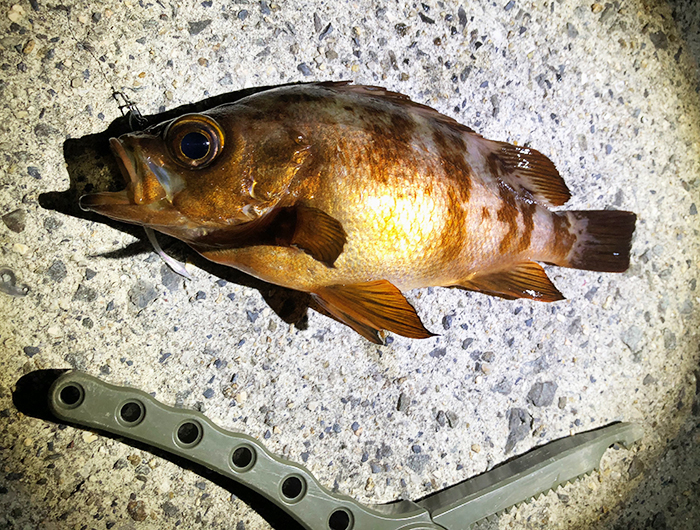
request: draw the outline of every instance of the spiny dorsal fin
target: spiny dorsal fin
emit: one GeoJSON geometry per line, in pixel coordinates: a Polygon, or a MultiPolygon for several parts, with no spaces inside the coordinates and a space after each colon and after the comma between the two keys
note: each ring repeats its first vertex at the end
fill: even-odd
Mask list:
{"type": "Polygon", "coordinates": [[[334,285],[316,289],[312,293],[321,306],[333,316],[353,329],[362,336],[375,343],[382,344],[377,331],[384,329],[411,338],[428,338],[434,335],[425,328],[415,310],[396,287],[385,279],[358,284],[346,285],[334,285]]]}
{"type": "Polygon", "coordinates": [[[351,92],[376,97],[406,101],[411,102],[410,97],[404,94],[390,91],[382,87],[369,85],[356,85],[352,84],[352,81],[327,81],[325,82],[316,83],[320,86],[332,89],[339,92],[351,92]]]}
{"type": "Polygon", "coordinates": [[[406,95],[389,91],[381,87],[357,85],[352,85],[347,81],[319,83],[318,85],[340,93],[351,93],[383,100],[411,111],[461,134],[467,134],[485,146],[485,154],[494,177],[504,182],[517,191],[531,196],[549,206],[561,206],[569,200],[570,192],[553,163],[543,154],[533,149],[515,146],[507,143],[486,140],[468,127],[430,107],[413,101],[406,95]]]}
{"type": "Polygon", "coordinates": [[[340,222],[319,209],[301,205],[273,208],[255,220],[214,231],[189,243],[200,253],[210,249],[220,250],[265,245],[299,248],[317,260],[331,268],[342,251],[348,237],[340,222]]]}
{"type": "Polygon", "coordinates": [[[339,92],[351,93],[383,100],[398,106],[403,107],[424,117],[438,122],[456,131],[463,133],[469,133],[479,137],[481,136],[468,127],[428,106],[411,100],[409,96],[399,93],[390,91],[382,87],[366,85],[352,85],[350,81],[341,81],[337,82],[328,82],[318,83],[318,85],[339,92]]]}
{"type": "Polygon", "coordinates": [[[461,282],[457,286],[467,289],[507,299],[526,298],[541,301],[550,302],[565,299],[547,276],[543,268],[535,262],[522,262],[509,269],[497,272],[474,277],[461,282]]]}
{"type": "Polygon", "coordinates": [[[554,206],[560,206],[567,202],[571,196],[567,186],[554,165],[546,156],[534,149],[516,146],[507,143],[481,140],[488,144],[491,153],[487,155],[488,166],[494,176],[498,178],[520,193],[526,192],[536,199],[547,205],[554,206]]]}

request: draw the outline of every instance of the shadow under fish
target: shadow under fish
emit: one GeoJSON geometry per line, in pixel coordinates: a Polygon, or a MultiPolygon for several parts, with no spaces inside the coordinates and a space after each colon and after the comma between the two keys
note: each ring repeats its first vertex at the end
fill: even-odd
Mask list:
{"type": "Polygon", "coordinates": [[[564,298],[537,262],[596,271],[625,272],[637,215],[624,211],[551,211],[569,200],[570,192],[551,161],[536,150],[488,140],[458,122],[404,96],[376,87],[350,85],[344,81],[276,87],[200,113],[187,113],[139,131],[110,138],[109,143],[127,187],[121,191],[93,193],[80,197],[80,207],[118,221],[140,225],[180,239],[210,261],[234,268],[267,282],[308,294],[322,310],[372,341],[381,344],[380,329],[417,339],[433,336],[400,291],[429,286],[457,287],[509,299],[524,298],[550,302],[564,298]]]}
{"type": "MultiPolygon", "coordinates": [[[[79,207],[79,198],[98,189],[117,191],[125,186],[117,162],[109,146],[109,138],[117,137],[132,131],[135,124],[146,127],[173,119],[187,113],[202,112],[217,106],[234,102],[252,94],[277,87],[254,87],[211,97],[195,103],[190,103],[153,115],[144,116],[138,115],[138,120],[134,122],[131,112],[114,120],[105,131],[76,138],[68,138],[63,145],[63,153],[70,179],[69,189],[62,191],[45,192],[39,195],[39,203],[43,208],[78,218],[107,224],[113,228],[129,234],[138,240],[123,248],[99,254],[99,258],[122,259],[152,252],[152,245],[144,235],[143,227],[111,219],[79,207]]],[[[197,255],[194,260],[195,266],[229,282],[258,290],[271,309],[286,323],[293,324],[299,329],[306,329],[308,325],[307,308],[317,308],[308,294],[272,285],[242,272],[201,258],[197,255]]],[[[158,238],[163,248],[177,260],[186,260],[191,254],[189,247],[177,239],[162,235],[158,238]]]]}

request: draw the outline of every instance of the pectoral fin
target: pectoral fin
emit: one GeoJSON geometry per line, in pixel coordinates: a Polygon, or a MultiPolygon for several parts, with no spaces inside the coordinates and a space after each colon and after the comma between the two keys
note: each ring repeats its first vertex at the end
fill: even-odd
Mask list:
{"type": "Polygon", "coordinates": [[[340,222],[319,209],[302,206],[295,207],[296,214],[293,233],[289,243],[303,250],[317,260],[331,267],[342,252],[347,239],[347,235],[340,222]]]}
{"type": "Polygon", "coordinates": [[[552,283],[541,266],[534,262],[522,262],[509,269],[484,275],[479,275],[461,282],[456,286],[507,299],[526,298],[540,301],[551,302],[564,299],[564,297],[552,283]]]}
{"type": "Polygon", "coordinates": [[[333,316],[353,329],[362,336],[375,343],[382,344],[377,331],[383,329],[411,338],[428,338],[434,335],[425,328],[415,310],[397,288],[385,279],[353,285],[336,285],[319,288],[312,293],[321,306],[333,316]]]}
{"type": "Polygon", "coordinates": [[[263,245],[267,245],[298,248],[329,267],[333,267],[334,262],[342,252],[347,236],[340,222],[319,209],[300,205],[275,208],[255,220],[214,231],[191,242],[192,247],[202,253],[212,249],[221,250],[263,245]]]}

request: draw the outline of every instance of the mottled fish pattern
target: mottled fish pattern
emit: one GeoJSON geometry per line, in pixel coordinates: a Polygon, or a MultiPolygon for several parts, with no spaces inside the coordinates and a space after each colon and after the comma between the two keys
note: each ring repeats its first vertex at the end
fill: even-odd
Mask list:
{"type": "Polygon", "coordinates": [[[598,271],[621,272],[627,269],[636,215],[625,211],[551,211],[570,199],[570,193],[551,160],[534,149],[488,140],[456,121],[402,95],[377,88],[339,82],[287,86],[265,91],[200,114],[192,114],[110,141],[128,186],[123,192],[90,194],[81,198],[81,206],[119,220],[143,225],[183,240],[208,259],[240,269],[262,280],[312,294],[324,310],[373,342],[381,342],[380,329],[415,338],[432,336],[400,291],[429,286],[459,287],[501,297],[555,301],[563,298],[538,262],[598,271]]]}

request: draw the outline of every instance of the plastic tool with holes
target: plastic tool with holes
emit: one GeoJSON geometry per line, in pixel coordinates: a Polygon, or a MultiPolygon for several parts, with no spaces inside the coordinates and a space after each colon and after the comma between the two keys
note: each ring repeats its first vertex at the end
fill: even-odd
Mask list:
{"type": "Polygon", "coordinates": [[[356,529],[395,530],[466,529],[476,522],[597,469],[604,451],[616,442],[628,446],[642,437],[642,428],[634,424],[620,423],[561,439],[535,449],[487,472],[413,502],[405,500],[385,505],[364,505],[349,497],[331,492],[320,484],[304,467],[273,455],[257,440],[247,435],[223,430],[215,425],[201,413],[166,406],[142,391],[108,384],[84,373],[73,371],[63,375],[52,385],[48,404],[59,419],[146,443],[207,467],[254,490],[278,505],[306,528],[314,530],[349,530],[356,529]]]}

